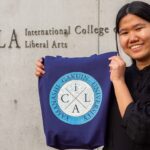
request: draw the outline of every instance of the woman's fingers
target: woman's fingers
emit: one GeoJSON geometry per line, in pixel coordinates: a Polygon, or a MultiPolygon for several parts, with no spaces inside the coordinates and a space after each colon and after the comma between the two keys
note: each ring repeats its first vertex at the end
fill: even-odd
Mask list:
{"type": "Polygon", "coordinates": [[[121,57],[119,56],[113,56],[109,58],[110,61],[114,61],[120,65],[125,65],[125,63],[121,57]]]}
{"type": "Polygon", "coordinates": [[[119,67],[123,68],[122,67],[124,68],[126,65],[126,64],[121,57],[117,56],[114,56],[109,58],[110,62],[109,66],[111,67],[110,70],[112,68],[117,69],[117,67],[121,68],[119,67]]]}
{"type": "Polygon", "coordinates": [[[121,57],[117,56],[114,56],[109,58],[110,64],[109,63],[110,71],[110,77],[111,81],[121,80],[120,79],[122,80],[124,77],[124,73],[126,64],[125,63],[121,57]]]}
{"type": "Polygon", "coordinates": [[[45,72],[44,70],[44,66],[42,62],[42,59],[38,59],[40,60],[37,60],[36,65],[35,74],[37,77],[41,77],[45,72]]]}
{"type": "Polygon", "coordinates": [[[37,67],[45,69],[44,68],[44,66],[42,62],[44,60],[40,59],[38,61],[37,59],[36,65],[37,67]]]}

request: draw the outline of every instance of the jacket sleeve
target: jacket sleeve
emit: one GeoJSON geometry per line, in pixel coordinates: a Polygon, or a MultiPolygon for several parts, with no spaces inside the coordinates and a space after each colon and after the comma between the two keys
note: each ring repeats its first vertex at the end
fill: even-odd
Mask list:
{"type": "Polygon", "coordinates": [[[125,130],[130,139],[134,141],[135,143],[140,144],[150,144],[150,95],[143,95],[145,96],[141,96],[140,98],[137,102],[133,102],[128,105],[124,115],[123,118],[123,127],[125,130]]]}

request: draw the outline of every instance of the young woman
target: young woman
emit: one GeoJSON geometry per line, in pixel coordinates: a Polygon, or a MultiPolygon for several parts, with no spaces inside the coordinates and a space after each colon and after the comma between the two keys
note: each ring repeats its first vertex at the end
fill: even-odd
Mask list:
{"type": "MultiPolygon", "coordinates": [[[[132,66],[126,68],[126,65],[122,58],[118,56],[114,56],[109,58],[110,62],[110,78],[113,84],[114,88],[112,101],[108,118],[108,125],[107,130],[106,141],[105,145],[103,149],[106,150],[150,150],[150,5],[144,2],[134,1],[123,6],[119,11],[116,20],[116,34],[118,34],[120,44],[125,53],[130,56],[133,61],[132,66]]],[[[41,60],[38,60],[36,64],[36,76],[42,76],[44,73],[44,67],[41,60]]]]}
{"type": "Polygon", "coordinates": [[[116,100],[112,101],[112,104],[110,110],[108,127],[106,141],[105,145],[104,150],[150,150],[150,5],[144,2],[134,1],[122,7],[119,11],[116,20],[116,34],[118,33],[120,44],[125,53],[130,56],[133,61],[132,66],[126,68],[125,62],[118,56],[114,56],[110,58],[110,78],[113,84],[116,100]]]}

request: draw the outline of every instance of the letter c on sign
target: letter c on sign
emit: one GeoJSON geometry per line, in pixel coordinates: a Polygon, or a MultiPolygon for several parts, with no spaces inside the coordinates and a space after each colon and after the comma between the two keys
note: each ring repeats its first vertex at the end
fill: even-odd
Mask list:
{"type": "Polygon", "coordinates": [[[68,100],[65,101],[64,97],[67,96],[68,98],[68,94],[63,94],[61,97],[62,102],[67,103],[70,101],[68,100]]]}

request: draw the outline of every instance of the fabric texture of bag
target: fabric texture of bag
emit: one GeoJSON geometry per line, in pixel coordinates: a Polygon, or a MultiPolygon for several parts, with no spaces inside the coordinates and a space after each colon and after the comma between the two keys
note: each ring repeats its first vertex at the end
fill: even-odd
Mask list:
{"type": "Polygon", "coordinates": [[[109,62],[108,58],[116,54],[116,52],[109,52],[99,55],[93,55],[89,57],[82,57],[70,58],[58,56],[56,57],[51,56],[47,56],[44,58],[45,74],[39,78],[39,92],[41,108],[44,130],[46,137],[47,145],[55,148],[62,149],[70,149],[75,148],[92,149],[104,145],[107,115],[110,98],[111,85],[109,69],[109,62]]]}

